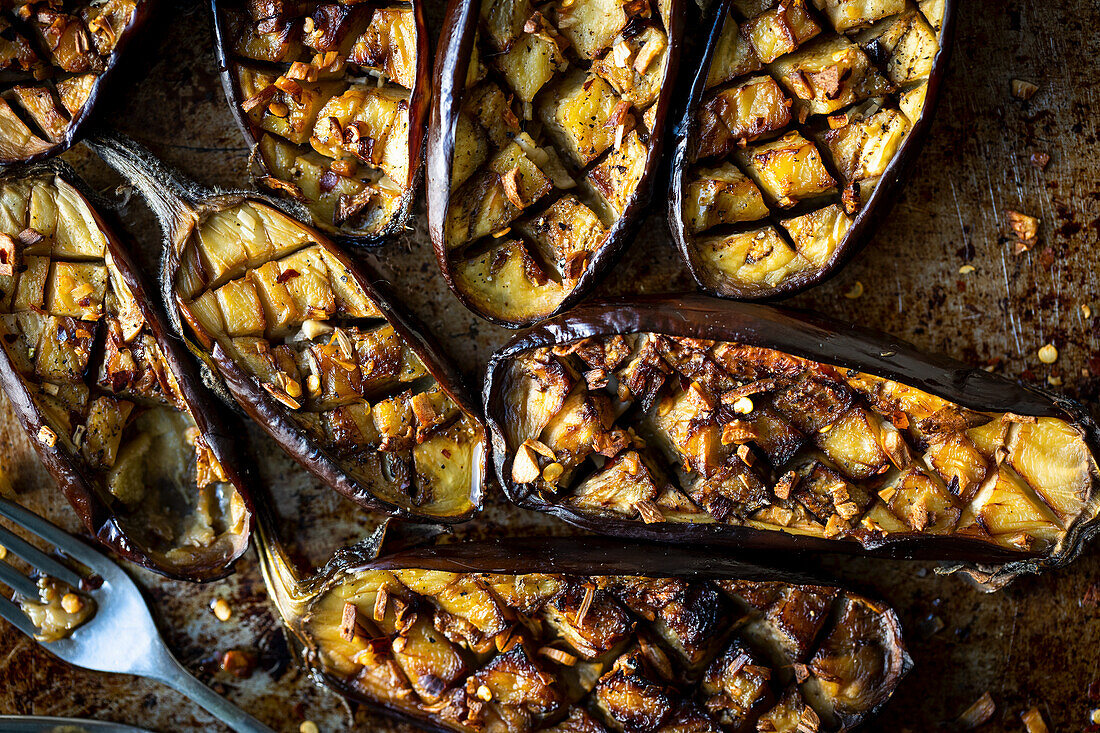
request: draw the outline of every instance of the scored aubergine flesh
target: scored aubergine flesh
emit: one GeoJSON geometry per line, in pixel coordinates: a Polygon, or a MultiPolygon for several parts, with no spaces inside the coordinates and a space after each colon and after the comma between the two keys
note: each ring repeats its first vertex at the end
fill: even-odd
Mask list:
{"type": "MultiPolygon", "coordinates": [[[[214,440],[200,431],[179,381],[130,286],[126,266],[115,257],[97,218],[79,192],[59,176],[41,176],[0,184],[0,341],[20,385],[4,384],[10,395],[25,387],[42,424],[32,436],[40,451],[59,451],[112,514],[123,537],[104,537],[100,526],[88,526],[102,541],[138,549],[138,561],[162,572],[186,577],[221,568],[243,551],[250,523],[248,507],[210,445],[214,440]]],[[[97,522],[87,499],[69,497],[85,523],[97,522]]],[[[62,486],[80,479],[55,476],[62,486]]]]}
{"type": "Polygon", "coordinates": [[[498,416],[511,460],[502,479],[530,488],[544,501],[589,516],[653,523],[717,523],[877,546],[896,535],[965,537],[1026,556],[1055,554],[1061,548],[1070,527],[1094,510],[1090,492],[1099,471],[1082,429],[1062,419],[968,409],[900,382],[758,346],[644,332],[595,338],[526,350],[512,356],[503,377],[504,416],[498,416]]]}
{"type": "Polygon", "coordinates": [[[416,96],[428,93],[418,88],[418,80],[427,73],[428,60],[419,54],[423,31],[416,2],[366,3],[344,0],[338,3],[229,1],[216,2],[222,43],[232,84],[234,111],[248,128],[265,175],[258,181],[273,192],[305,203],[317,227],[329,233],[376,238],[398,229],[407,215],[417,174],[425,114],[416,96]]]}
{"type": "Polygon", "coordinates": [[[101,78],[113,65],[120,45],[136,26],[146,0],[109,0],[105,2],[85,2],[70,0],[37,0],[0,5],[0,71],[5,72],[0,93],[0,164],[28,161],[58,152],[72,143],[76,128],[88,114],[97,94],[101,78]]]}
{"type": "MultiPolygon", "coordinates": [[[[207,357],[227,381],[240,381],[230,373],[235,369],[257,384],[284,412],[308,447],[302,448],[297,437],[276,436],[286,450],[306,465],[319,450],[335,463],[344,481],[399,510],[439,519],[462,517],[474,509],[484,451],[484,431],[476,417],[457,403],[448,389],[439,383],[400,330],[395,329],[351,271],[346,256],[312,230],[274,208],[256,200],[243,200],[208,214],[183,243],[177,270],[171,275],[174,295],[185,320],[207,357]]],[[[240,405],[267,429],[271,417],[234,391],[240,405]]]]}
{"type": "Polygon", "coordinates": [[[426,722],[442,730],[584,733],[607,731],[809,733],[850,729],[889,698],[909,664],[893,612],[863,597],[831,587],[764,581],[537,572],[521,574],[453,572],[419,568],[379,569],[367,567],[345,571],[307,610],[300,629],[312,649],[309,659],[346,694],[426,722]]]}
{"type": "Polygon", "coordinates": [[[705,90],[693,112],[694,129],[688,144],[677,216],[677,239],[683,242],[695,276],[707,290],[725,296],[748,298],[769,296],[805,284],[833,265],[842,253],[855,220],[925,112],[928,84],[939,50],[945,3],[941,1],[883,0],[853,2],[846,0],[734,0],[719,5],[717,21],[724,23],[706,71],[705,90]]]}
{"type": "Polygon", "coordinates": [[[543,5],[529,1],[484,0],[460,109],[457,114],[442,246],[435,244],[449,281],[470,308],[491,319],[511,326],[534,321],[553,313],[572,292],[604,248],[614,247],[627,212],[649,177],[652,140],[659,140],[659,97],[668,81],[670,5],[659,0],[587,0],[543,5]]]}

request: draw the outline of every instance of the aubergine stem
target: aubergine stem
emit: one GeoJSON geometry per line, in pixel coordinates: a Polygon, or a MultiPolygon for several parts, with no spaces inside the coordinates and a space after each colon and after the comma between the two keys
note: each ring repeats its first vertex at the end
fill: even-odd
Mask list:
{"type": "Polygon", "coordinates": [[[197,220],[198,197],[190,191],[195,187],[178,170],[165,164],[131,139],[114,131],[97,131],[88,136],[87,143],[99,156],[142,193],[166,233],[173,233],[188,223],[197,220]]]}
{"type": "Polygon", "coordinates": [[[113,131],[96,131],[88,136],[86,144],[141,193],[161,227],[166,243],[160,280],[161,296],[172,327],[179,333],[184,332],[177,309],[173,308],[172,278],[163,277],[164,271],[171,267],[186,236],[199,222],[199,197],[191,191],[196,187],[177,170],[165,164],[143,147],[123,134],[113,131]]]}
{"type": "Polygon", "coordinates": [[[255,548],[261,572],[270,598],[283,622],[292,633],[297,633],[298,625],[311,596],[303,587],[302,579],[278,538],[274,520],[266,506],[256,511],[256,522],[253,536],[255,540],[255,548]]]}
{"type": "MultiPolygon", "coordinates": [[[[88,136],[86,142],[102,159],[140,192],[153,212],[173,250],[183,245],[181,234],[189,233],[197,224],[203,211],[214,197],[229,194],[227,190],[211,189],[200,186],[176,168],[164,162],[145,147],[128,136],[113,130],[97,130],[88,136]]],[[[281,200],[279,206],[292,208],[291,215],[303,219],[303,212],[281,200]]],[[[173,302],[167,278],[164,286],[167,304],[173,302]]],[[[250,194],[262,199],[268,198],[258,194],[250,194]]],[[[176,251],[165,253],[174,256],[176,251]]]]}
{"type": "Polygon", "coordinates": [[[311,603],[317,597],[320,587],[339,569],[341,557],[349,553],[362,554],[364,560],[374,559],[379,553],[388,521],[384,523],[362,542],[340,551],[321,569],[305,578],[290,558],[279,537],[276,520],[266,501],[257,509],[253,536],[260,569],[269,597],[291,638],[299,650],[303,647],[304,633],[301,623],[311,603]]]}
{"type": "MultiPolygon", "coordinates": [[[[201,189],[178,170],[166,164],[146,148],[127,136],[114,130],[96,130],[87,137],[85,143],[111,167],[140,192],[160,225],[165,239],[160,281],[161,296],[172,327],[179,334],[186,333],[178,311],[173,305],[175,301],[172,285],[173,278],[164,275],[175,270],[180,250],[190,232],[197,227],[204,198],[216,192],[201,189]]],[[[215,388],[221,398],[228,399],[223,390],[215,388]]],[[[189,341],[185,340],[189,347],[193,351],[189,341]]]]}
{"type": "Polygon", "coordinates": [[[269,495],[256,508],[253,535],[261,572],[270,597],[287,629],[297,638],[302,636],[301,622],[310,604],[342,569],[374,561],[384,553],[388,554],[429,541],[434,536],[446,530],[442,525],[408,524],[388,516],[364,539],[350,546],[337,550],[325,565],[308,576],[303,576],[289,556],[279,537],[276,519],[271,508],[275,504],[269,495]]]}

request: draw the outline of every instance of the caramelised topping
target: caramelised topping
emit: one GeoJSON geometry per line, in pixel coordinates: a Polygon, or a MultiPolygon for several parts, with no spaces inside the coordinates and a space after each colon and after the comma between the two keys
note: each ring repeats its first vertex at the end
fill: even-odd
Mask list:
{"type": "Polygon", "coordinates": [[[35,436],[49,447],[62,450],[86,474],[103,502],[117,510],[125,531],[168,565],[182,565],[190,556],[213,551],[247,530],[247,509],[195,422],[177,380],[93,212],[80,194],[60,177],[46,176],[0,185],[0,329],[4,351],[45,420],[35,436]]]}
{"type": "Polygon", "coordinates": [[[49,152],[69,137],[73,123],[85,115],[100,77],[107,69],[120,41],[134,22],[143,0],[109,0],[105,2],[86,2],[79,0],[34,0],[30,2],[9,2],[0,7],[0,70],[3,74],[0,96],[0,163],[18,162],[49,152]]]}
{"type": "Polygon", "coordinates": [[[547,731],[583,733],[605,731],[782,731],[787,733],[846,730],[889,697],[907,665],[896,624],[889,611],[861,597],[832,588],[781,583],[628,576],[578,576],[555,573],[507,574],[459,573],[419,569],[380,570],[369,568],[347,571],[314,602],[300,625],[314,663],[346,692],[458,731],[547,731]]]}
{"type": "Polygon", "coordinates": [[[762,296],[782,288],[790,279],[807,277],[829,265],[859,213],[923,113],[928,80],[938,50],[942,10],[908,1],[852,2],[845,0],[734,0],[720,5],[716,21],[723,24],[706,72],[706,88],[695,112],[696,128],[691,139],[680,206],[685,239],[704,285],[720,294],[741,297],[762,296]]]}
{"type": "Polygon", "coordinates": [[[1062,419],[971,410],[901,383],[760,347],[640,332],[538,348],[516,354],[507,365],[503,385],[504,413],[500,418],[510,457],[505,478],[534,490],[541,499],[586,515],[653,523],[721,523],[875,545],[894,535],[962,536],[1020,553],[1049,553],[1060,547],[1070,527],[1087,511],[1098,470],[1082,431],[1062,419]]]}
{"type": "Polygon", "coordinates": [[[346,258],[328,243],[318,243],[313,232],[274,208],[255,201],[244,201],[209,215],[183,244],[173,286],[184,317],[201,346],[211,353],[218,370],[240,369],[282,407],[311,445],[326,451],[352,480],[367,491],[401,507],[438,516],[456,516],[469,510],[482,437],[476,419],[464,412],[436,380],[402,334],[390,324],[349,268],[346,258]]]}
{"type": "Polygon", "coordinates": [[[636,194],[649,161],[658,100],[668,67],[668,8],[650,0],[573,0],[561,3],[490,1],[481,4],[480,21],[455,129],[449,201],[446,208],[443,249],[456,287],[478,313],[515,325],[548,316],[570,294],[609,241],[608,236],[636,194]]]}
{"type": "Polygon", "coordinates": [[[338,3],[300,2],[247,2],[231,0],[217,3],[227,37],[222,39],[232,63],[230,71],[239,92],[238,104],[251,126],[265,175],[259,182],[274,192],[306,203],[317,226],[327,232],[372,237],[389,233],[404,218],[418,160],[410,160],[410,146],[424,135],[419,120],[409,118],[419,65],[428,61],[417,56],[419,29],[413,4],[376,5],[345,0],[338,3]]]}

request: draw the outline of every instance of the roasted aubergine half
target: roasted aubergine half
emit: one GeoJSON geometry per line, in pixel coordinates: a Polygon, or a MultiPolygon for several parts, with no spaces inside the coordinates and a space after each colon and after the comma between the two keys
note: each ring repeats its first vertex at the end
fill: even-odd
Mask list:
{"type": "Polygon", "coordinates": [[[850,730],[885,704],[911,665],[895,612],[882,604],[847,591],[702,553],[591,538],[559,538],[458,544],[406,551],[374,560],[354,552],[339,553],[320,575],[300,583],[279,548],[261,544],[261,564],[298,653],[316,678],[351,699],[432,730],[494,733],[735,732],[809,733],[850,730]]]}
{"type": "Polygon", "coordinates": [[[512,500],[597,532],[676,542],[708,542],[748,548],[862,552],[954,562],[992,588],[1016,575],[1062,564],[1076,556],[1098,525],[1097,429],[1081,405],[942,358],[926,356],[887,336],[795,312],[694,296],[615,301],[589,306],[522,333],[491,358],[484,397],[499,480],[512,500]]]}
{"type": "Polygon", "coordinates": [[[437,85],[428,140],[428,224],[439,264],[450,287],[465,305],[483,317],[506,326],[524,325],[568,308],[593,287],[620,254],[641,219],[658,165],[683,33],[683,0],[575,0],[544,4],[523,0],[453,0],[450,4],[436,67],[437,85]]]}
{"type": "Polygon", "coordinates": [[[124,51],[145,21],[154,0],[33,0],[29,2],[3,2],[0,7],[0,165],[39,160],[65,151],[76,141],[105,85],[114,74],[124,51]]]}
{"type": "Polygon", "coordinates": [[[248,544],[252,520],[251,501],[232,434],[202,384],[192,359],[170,334],[133,261],[88,201],[72,171],[59,162],[10,172],[0,179],[0,382],[39,456],[91,534],[124,557],[170,577],[204,581],[223,576],[248,544]]]}
{"type": "Polygon", "coordinates": [[[318,229],[351,242],[370,245],[402,230],[408,217],[420,171],[430,92],[430,63],[422,0],[382,2],[343,0],[337,2],[233,0],[212,0],[223,85],[235,116],[253,152],[257,183],[269,191],[304,204],[318,229]]]}
{"type": "Polygon", "coordinates": [[[446,522],[465,521],[480,507],[488,441],[475,404],[465,395],[460,376],[416,325],[387,300],[364,268],[319,232],[289,216],[267,199],[253,194],[207,191],[170,170],[131,140],[112,134],[91,142],[102,157],[142,192],[166,231],[161,282],[170,316],[189,347],[206,365],[213,383],[305,468],[341,494],[365,508],[399,516],[446,522]]]}
{"type": "Polygon", "coordinates": [[[951,45],[955,0],[718,0],[709,15],[709,35],[695,72],[673,154],[669,206],[669,225],[678,248],[699,286],[712,294],[739,299],[769,298],[793,293],[827,277],[869,237],[874,223],[891,204],[910,161],[915,158],[928,127],[951,45]]]}

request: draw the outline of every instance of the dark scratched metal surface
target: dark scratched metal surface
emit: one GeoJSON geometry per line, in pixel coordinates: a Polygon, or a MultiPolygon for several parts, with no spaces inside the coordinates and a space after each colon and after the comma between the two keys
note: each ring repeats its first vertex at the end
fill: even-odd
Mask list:
{"type": "MultiPolygon", "coordinates": [[[[1062,379],[1061,389],[1086,401],[1096,414],[1100,369],[1100,322],[1081,307],[1100,315],[1100,143],[1097,134],[1100,5],[1078,0],[991,2],[963,0],[955,55],[929,143],[889,221],[866,250],[833,281],[794,300],[795,304],[892,331],[927,350],[940,350],[1035,383],[1062,379]],[[1042,218],[1039,246],[1014,257],[1003,213],[1010,208],[1042,218]],[[1040,91],[1027,103],[1010,97],[1014,77],[1036,82],[1040,91]],[[1052,341],[1062,354],[1054,366],[1041,365],[1035,352],[1052,341]],[[1052,161],[1042,172],[1028,163],[1032,152],[1048,152],[1052,161]],[[848,298],[859,281],[863,296],[848,298]]],[[[1095,549],[1066,570],[1022,580],[999,594],[983,595],[920,564],[834,558],[806,559],[889,600],[901,613],[916,666],[874,728],[886,731],[934,731],[989,690],[997,710],[983,731],[1023,731],[1019,715],[1035,705],[1053,730],[1085,730],[1091,708],[1100,706],[1100,607],[1084,599],[1100,572],[1095,549]]],[[[352,728],[352,712],[332,693],[318,690],[287,664],[286,651],[269,607],[252,553],[231,580],[192,587],[138,571],[173,650],[197,674],[279,731],[294,731],[308,718],[327,732],[352,728]],[[228,649],[243,649],[257,659],[256,671],[244,681],[218,670],[216,659],[228,649]],[[217,622],[208,607],[215,598],[226,598],[234,612],[228,623],[217,622]]],[[[241,185],[247,156],[226,107],[214,67],[207,10],[196,3],[163,3],[168,14],[150,30],[155,61],[112,110],[111,121],[205,184],[241,185]]],[[[129,723],[161,731],[220,730],[216,724],[180,697],[150,683],[68,669],[7,627],[0,629],[0,713],[79,715],[129,723]]],[[[508,334],[473,317],[449,295],[430,256],[421,207],[413,233],[380,251],[398,291],[472,378],[508,334]]],[[[262,473],[275,490],[284,530],[303,559],[320,564],[339,543],[363,537],[375,522],[295,468],[269,440],[252,431],[262,473]]],[[[76,519],[39,465],[5,401],[0,401],[0,465],[11,477],[25,503],[75,531],[76,519]]],[[[662,291],[689,286],[689,280],[667,240],[662,219],[654,217],[605,286],[605,292],[662,291]]],[[[506,508],[494,490],[486,515],[461,530],[467,534],[566,530],[539,517],[506,508]]],[[[123,217],[151,264],[160,234],[136,198],[123,217]]],[[[68,156],[96,186],[106,189],[118,182],[81,148],[68,156]]],[[[358,711],[353,720],[359,730],[405,730],[358,711]]]]}

